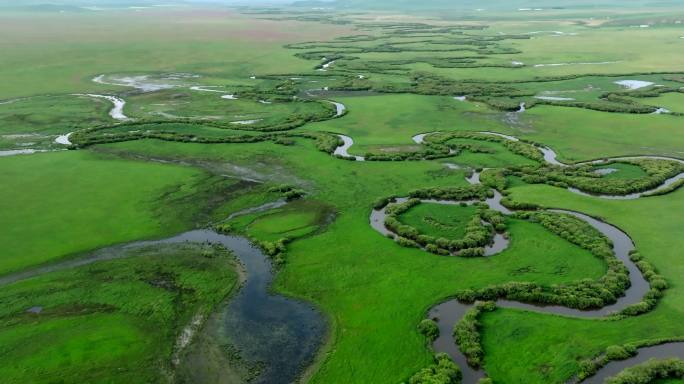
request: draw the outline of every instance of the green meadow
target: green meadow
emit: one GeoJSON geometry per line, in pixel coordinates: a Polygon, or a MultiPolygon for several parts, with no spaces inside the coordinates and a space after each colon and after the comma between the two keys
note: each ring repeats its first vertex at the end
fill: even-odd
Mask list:
{"type": "MultiPolygon", "coordinates": [[[[662,285],[643,312],[589,319],[548,313],[543,306],[532,310],[497,307],[479,312],[470,336],[482,354],[482,369],[494,383],[567,383],[585,372],[588,363],[621,346],[684,340],[684,264],[681,233],[684,192],[676,184],[662,195],[617,201],[568,191],[574,180],[596,180],[598,185],[638,182],[651,174],[639,162],[573,166],[577,162],[613,157],[647,155],[684,158],[683,114],[684,8],[676,3],[619,5],[615,0],[592,8],[583,2],[560,7],[553,0],[528,10],[528,2],[493,1],[488,11],[478,11],[479,3],[447,6],[433,0],[414,10],[414,5],[344,0],[323,11],[306,6],[236,7],[202,5],[87,8],[38,6],[0,8],[0,240],[0,381],[11,383],[184,383],[200,377],[208,382],[258,383],[269,362],[249,362],[249,351],[211,339],[239,292],[249,294],[251,260],[215,244],[186,243],[128,247],[131,242],[164,238],[201,228],[249,239],[263,254],[272,283],[261,296],[302,302],[318,311],[326,326],[313,359],[296,366],[298,382],[319,383],[457,384],[459,375],[435,364],[435,347],[419,329],[431,308],[454,297],[487,300],[508,299],[506,288],[534,286],[541,293],[527,304],[562,303],[570,307],[588,294],[615,301],[606,286],[616,281],[614,260],[601,253],[602,236],[543,215],[546,208],[582,212],[620,228],[633,240],[651,287],[662,285]],[[487,257],[444,256],[377,232],[369,223],[372,212],[399,196],[426,199],[397,218],[424,235],[453,240],[462,238],[478,207],[439,204],[469,193],[496,199],[499,193],[512,211],[497,228],[510,243],[501,252],[487,257]],[[484,134],[431,141],[429,133],[484,131],[516,136],[521,142],[484,134]],[[106,95],[124,99],[123,118],[113,119],[111,101],[76,94],[106,95]],[[544,163],[536,146],[552,148],[567,168],[544,163]],[[334,152],[342,143],[337,134],[353,138],[348,155],[369,157],[364,162],[334,152]],[[471,185],[465,178],[482,169],[484,186],[471,185]],[[626,80],[646,82],[634,90],[616,82],[626,80]],[[56,143],[54,139],[71,131],[70,143],[56,143]],[[412,140],[417,134],[429,134],[423,143],[412,140]]],[[[266,331],[272,339],[291,337],[285,327],[266,331]]],[[[680,376],[639,383],[681,383],[680,376]]]]}

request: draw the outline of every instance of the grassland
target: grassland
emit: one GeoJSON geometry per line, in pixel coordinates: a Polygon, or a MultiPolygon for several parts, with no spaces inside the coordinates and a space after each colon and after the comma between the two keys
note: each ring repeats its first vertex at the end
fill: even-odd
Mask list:
{"type": "Polygon", "coordinates": [[[595,166],[596,171],[607,170],[612,172],[602,176],[603,177],[609,179],[637,179],[647,176],[643,169],[633,164],[621,163],[614,163],[614,164],[596,167],[595,166]]]}
{"type": "Polygon", "coordinates": [[[455,239],[462,238],[465,234],[465,227],[469,220],[476,214],[476,207],[459,207],[443,206],[436,204],[420,204],[400,216],[400,221],[417,229],[422,233],[429,234],[433,236],[455,239]]]}
{"type": "Polygon", "coordinates": [[[324,33],[333,36],[351,31],[346,27],[322,26],[316,23],[286,22],[286,26],[276,22],[243,17],[232,11],[210,9],[189,11],[177,8],[169,10],[90,12],[67,13],[59,15],[49,12],[2,12],[2,17],[3,53],[0,74],[4,84],[0,98],[12,98],[39,94],[118,90],[118,87],[93,85],[90,80],[99,74],[126,71],[149,72],[199,72],[208,74],[202,80],[209,85],[223,85],[222,77],[247,79],[254,74],[298,72],[308,69],[308,63],[291,55],[282,45],[286,42],[309,40],[324,33]],[[41,24],[41,29],[30,28],[28,24],[41,24]]]}
{"type": "Polygon", "coordinates": [[[20,382],[51,383],[57,379],[66,382],[105,382],[116,383],[157,381],[160,377],[173,376],[173,367],[170,363],[172,354],[177,353],[177,335],[193,317],[206,317],[229,293],[236,286],[238,279],[233,258],[227,251],[209,246],[184,245],[180,247],[158,247],[111,251],[121,253],[122,259],[103,262],[33,278],[4,287],[0,300],[3,304],[0,337],[3,347],[0,354],[7,363],[0,367],[3,381],[10,383],[20,382]]]}
{"type": "Polygon", "coordinates": [[[577,368],[577,358],[595,355],[610,345],[636,341],[683,335],[677,318],[681,316],[682,306],[677,277],[684,267],[679,256],[681,241],[676,235],[679,222],[677,211],[683,200],[681,191],[658,199],[647,199],[630,202],[613,202],[580,197],[552,187],[521,186],[513,188],[514,198],[526,201],[534,201],[543,205],[587,212],[603,218],[621,227],[631,235],[640,250],[674,285],[653,313],[621,321],[617,323],[564,318],[511,310],[499,310],[484,317],[485,327],[484,340],[489,361],[494,362],[490,374],[503,382],[514,381],[516,377],[526,377],[532,382],[559,382],[573,373],[577,368]],[[534,353],[536,347],[554,351],[553,355],[534,353]],[[515,359],[510,358],[515,350],[515,359]]]}
{"type": "Polygon", "coordinates": [[[192,226],[206,212],[208,203],[200,198],[209,198],[211,188],[226,191],[234,181],[220,180],[198,169],[118,159],[92,153],[67,151],[5,158],[0,163],[4,179],[12,181],[1,185],[3,215],[0,219],[3,228],[1,241],[6,246],[0,265],[2,274],[109,245],[149,237],[156,237],[175,233],[192,226]],[[162,207],[177,206],[179,210],[167,211],[162,207]]]}
{"type": "MultiPolygon", "coordinates": [[[[596,110],[596,105],[661,106],[680,113],[681,95],[675,91],[651,97],[635,97],[614,81],[633,78],[675,88],[680,84],[682,29],[673,23],[631,29],[642,17],[628,10],[615,11],[620,20],[590,20],[593,12],[548,10],[536,17],[497,11],[444,31],[451,21],[384,13],[322,15],[312,12],[238,14],[223,8],[66,13],[0,12],[0,50],[0,98],[7,100],[36,96],[0,106],[0,149],[13,149],[34,134],[37,148],[54,148],[54,135],[104,125],[92,135],[103,143],[72,151],[0,158],[0,242],[3,246],[0,274],[7,274],[133,240],[163,236],[218,222],[259,242],[287,241],[273,289],[315,304],[329,319],[329,334],[317,361],[305,376],[312,383],[400,383],[432,362],[434,356],[416,327],[431,306],[464,291],[511,282],[532,282],[546,287],[603,277],[607,263],[536,223],[512,218],[506,221],[510,247],[492,258],[444,257],[401,246],[371,229],[368,219],[375,201],[390,196],[405,196],[417,188],[466,187],[465,170],[446,168],[446,162],[473,168],[504,168],[537,164],[497,143],[457,138],[447,144],[471,147],[434,161],[343,161],[330,155],[319,139],[333,132],[354,138],[351,154],[413,152],[424,148],[410,139],[415,134],[439,131],[497,131],[553,147],[565,162],[644,153],[682,157],[681,116],[596,110]],[[167,76],[174,73],[192,73],[192,82],[153,92],[91,81],[96,74],[167,76]],[[243,215],[225,222],[229,214],[283,197],[269,187],[285,184],[304,191],[302,198],[277,209],[243,215]],[[108,117],[109,103],[70,95],[76,91],[115,94],[127,99],[126,113],[136,121],[118,125],[108,117]],[[567,106],[543,105],[535,95],[569,97],[587,104],[567,106]],[[260,119],[277,131],[266,140],[257,128],[230,122],[260,119]],[[108,141],[108,136],[153,131],[169,136],[163,141],[138,136],[108,141]],[[314,122],[279,126],[289,116],[327,114],[314,122]],[[198,138],[260,137],[243,143],[200,143],[198,138]],[[221,93],[192,91],[191,85],[212,86],[239,99],[221,99],[221,93]],[[316,98],[307,96],[307,90],[326,87],[347,93],[339,97],[321,91],[316,98]],[[337,117],[325,98],[345,104],[347,115],[337,117]],[[523,100],[531,108],[523,113],[513,112],[523,100]],[[340,56],[334,64],[321,68],[331,54],[340,56]],[[436,24],[426,27],[405,22],[409,20],[436,24]],[[629,50],[614,41],[630,41],[629,50]],[[606,101],[615,92],[621,99],[606,101]]],[[[174,339],[197,311],[208,314],[237,283],[231,256],[203,245],[141,251],[126,258],[48,274],[4,287],[0,315],[0,374],[9,382],[85,382],[143,382],[171,380],[174,339]],[[40,314],[25,312],[40,305],[40,314]]],[[[652,312],[616,321],[577,319],[502,308],[481,316],[485,371],[497,383],[563,383],[580,371],[579,362],[601,353],[610,345],[684,337],[680,319],[684,313],[681,219],[684,191],[632,201],[610,201],[575,195],[562,188],[524,183],[520,177],[509,179],[511,200],[579,211],[605,219],[630,234],[642,254],[671,285],[652,312]]],[[[428,232],[444,230],[425,223],[426,216],[449,225],[449,235],[457,234],[474,209],[420,204],[401,218],[428,232]]],[[[645,176],[640,167],[611,163],[619,171],[604,177],[634,179],[645,176]]]]}
{"type": "MultiPolygon", "coordinates": [[[[563,107],[539,106],[530,110],[513,125],[499,131],[503,132],[507,131],[550,146],[559,154],[560,159],[570,161],[579,161],[614,156],[646,154],[656,154],[681,157],[682,144],[675,132],[680,121],[677,117],[664,115],[638,115],[616,114],[563,107]]],[[[496,115],[481,114],[483,120],[491,121],[496,115]]]]}
{"type": "Polygon", "coordinates": [[[187,158],[201,157],[221,162],[228,161],[263,172],[285,168],[296,172],[290,177],[311,179],[313,197],[333,205],[337,211],[337,218],[323,234],[294,242],[288,246],[287,262],[278,276],[277,289],[313,301],[333,316],[333,336],[335,352],[323,362],[318,373],[311,379],[315,382],[337,382],[382,381],[391,376],[403,379],[429,361],[430,356],[423,347],[424,339],[414,330],[426,309],[436,302],[464,288],[481,287],[500,281],[533,281],[545,284],[599,277],[606,270],[602,262],[579,248],[564,241],[537,225],[524,222],[514,222],[509,226],[512,242],[510,249],[495,258],[483,260],[470,260],[440,257],[401,247],[367,228],[368,215],[374,200],[390,193],[404,195],[418,183],[425,186],[465,185],[462,172],[436,173],[442,166],[426,163],[368,163],[362,165],[365,183],[352,182],[359,177],[358,164],[337,160],[317,151],[306,141],[285,148],[266,143],[239,145],[205,145],[140,141],[110,145],[120,151],[146,153],[160,158],[181,154],[187,158]],[[360,362],[356,359],[360,351],[367,355],[382,356],[387,347],[399,352],[391,359],[360,362]],[[383,311],[367,311],[359,309],[381,306],[383,311]],[[353,361],[356,368],[352,371],[342,368],[353,361]],[[256,157],[267,163],[256,165],[250,160],[256,157]],[[398,339],[392,335],[405,335],[398,339]]]}

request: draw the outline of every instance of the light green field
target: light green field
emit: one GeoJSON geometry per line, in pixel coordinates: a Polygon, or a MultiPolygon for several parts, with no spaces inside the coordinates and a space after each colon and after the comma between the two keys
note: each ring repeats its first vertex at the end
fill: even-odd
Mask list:
{"type": "Polygon", "coordinates": [[[535,164],[535,162],[520,155],[515,154],[506,149],[502,144],[498,143],[479,140],[461,139],[453,139],[447,142],[454,145],[462,144],[471,145],[478,149],[482,149],[489,152],[474,152],[466,149],[453,158],[453,161],[462,164],[466,164],[472,167],[484,167],[497,168],[512,165],[526,165],[535,164]]]}
{"type": "Polygon", "coordinates": [[[603,178],[610,179],[638,179],[647,175],[641,167],[632,164],[620,163],[616,163],[608,165],[595,167],[596,170],[605,169],[611,169],[617,171],[602,176],[603,178]]]}
{"type": "Polygon", "coordinates": [[[668,93],[655,98],[650,98],[645,100],[651,104],[660,106],[674,112],[684,113],[684,94],[680,93],[668,93]]]}
{"type": "MultiPolygon", "coordinates": [[[[433,352],[416,328],[432,306],[461,292],[512,282],[526,282],[548,287],[602,278],[607,272],[606,262],[535,223],[517,218],[506,219],[510,245],[504,252],[488,258],[443,257],[398,244],[370,228],[369,215],[376,200],[425,188],[467,187],[465,168],[537,167],[537,162],[516,154],[500,143],[463,139],[448,142],[480,148],[422,161],[343,161],[325,152],[326,133],[352,136],[351,154],[417,152],[426,148],[412,141],[412,135],[431,132],[490,131],[510,134],[552,147],[564,162],[643,154],[684,157],[683,116],[601,112],[582,106],[533,105],[536,96],[568,97],[594,105],[628,105],[628,101],[683,112],[681,94],[672,92],[655,97],[632,97],[615,80],[643,80],[673,88],[683,86],[684,29],[673,20],[684,16],[678,3],[647,9],[645,5],[551,8],[527,13],[495,4],[490,12],[443,10],[439,15],[401,11],[321,12],[302,8],[252,13],[204,7],[76,12],[29,12],[0,9],[0,102],[33,96],[0,106],[0,149],[55,148],[54,136],[106,124],[112,126],[92,133],[97,142],[77,143],[76,150],[0,158],[0,276],[84,254],[100,248],[146,238],[159,238],[190,229],[219,223],[260,243],[288,239],[272,290],[314,304],[328,319],[328,331],[319,355],[302,380],[311,383],[401,383],[432,362],[433,352]],[[169,89],[145,93],[132,87],[94,83],[94,76],[165,76],[176,73],[191,73],[169,89]],[[284,185],[305,191],[303,197],[277,209],[243,215],[226,222],[230,214],[284,197],[270,187],[284,185]],[[253,120],[272,126],[294,120],[302,123],[274,128],[266,141],[235,144],[208,144],[195,141],[243,136],[256,141],[263,133],[231,122],[253,120]],[[125,99],[129,124],[113,125],[109,101],[68,95],[79,92],[115,94],[125,99]],[[194,84],[241,95],[238,100],[221,99],[222,93],[191,91],[194,84]],[[314,102],[305,102],[308,90],[340,87],[340,97],[320,91],[314,102]],[[450,59],[473,56],[470,68],[448,68],[450,59]],[[124,135],[134,132],[165,134],[164,141],[124,135]],[[347,113],[338,119],[327,99],[345,104],[347,113]],[[343,55],[324,72],[314,69],[335,55],[343,55]],[[607,92],[616,92],[627,101],[602,101],[607,92]],[[334,38],[367,33],[369,41],[334,38]],[[512,112],[522,100],[532,107],[523,113],[512,112]],[[448,169],[444,163],[460,164],[465,169],[448,169]],[[459,25],[453,32],[437,28],[459,25]]],[[[205,246],[186,245],[48,274],[4,287],[0,299],[0,375],[6,382],[167,382],[175,338],[196,312],[206,314],[235,287],[237,278],[231,256],[205,246]],[[151,284],[169,278],[173,290],[151,284]],[[34,305],[44,308],[40,314],[25,313],[34,305]]],[[[484,313],[480,329],[486,373],[497,383],[564,383],[578,373],[580,360],[592,358],[611,345],[665,338],[684,338],[684,306],[681,213],[684,209],[684,191],[629,201],[614,201],[576,195],[557,187],[525,183],[523,177],[508,177],[511,200],[578,211],[604,219],[632,236],[640,252],[671,285],[651,312],[617,321],[580,319],[507,309],[484,313]]],[[[430,235],[458,238],[475,208],[419,204],[400,218],[430,235]],[[448,230],[428,224],[426,216],[448,225],[448,230]]],[[[606,178],[637,179],[646,175],[640,167],[619,163],[601,167],[620,169],[606,178]]]]}
{"type": "Polygon", "coordinates": [[[291,203],[284,207],[261,214],[246,215],[237,219],[235,224],[250,237],[264,241],[277,241],[284,238],[294,239],[312,234],[326,224],[334,213],[331,211],[330,207],[315,201],[305,200],[291,203]]]}
{"type": "Polygon", "coordinates": [[[191,11],[176,8],[167,10],[91,12],[60,14],[33,12],[24,13],[4,12],[0,13],[0,34],[6,36],[1,46],[4,53],[0,59],[0,78],[3,83],[0,98],[11,98],[38,94],[92,91],[121,91],[122,87],[99,85],[91,82],[92,78],[102,73],[139,72],[200,72],[207,75],[201,81],[205,84],[222,84],[221,79],[227,77],[246,79],[256,74],[299,72],[310,69],[309,62],[293,57],[291,53],[282,47],[283,43],[315,39],[323,32],[330,37],[349,32],[348,27],[322,26],[316,23],[288,22],[284,23],[243,17],[231,11],[211,9],[191,11]],[[37,30],[29,25],[42,25],[37,30]]]}
{"type": "Polygon", "coordinates": [[[73,131],[75,126],[86,127],[105,123],[111,120],[108,114],[112,104],[108,101],[80,96],[65,95],[61,96],[42,96],[23,99],[17,99],[13,102],[6,104],[0,104],[0,120],[3,124],[0,129],[0,133],[5,134],[38,133],[43,134],[62,134],[73,131]]]}
{"type": "MultiPolygon", "coordinates": [[[[558,153],[561,160],[578,161],[614,156],[649,154],[657,154],[678,157],[684,156],[682,150],[684,143],[679,140],[681,136],[676,133],[681,120],[677,116],[659,115],[637,115],[608,113],[571,108],[544,106],[539,106],[530,110],[520,117],[521,125],[506,130],[515,134],[550,146],[558,153]]],[[[489,121],[490,119],[483,115],[483,120],[489,121]]]]}
{"type": "Polygon", "coordinates": [[[466,207],[452,206],[447,206],[436,204],[419,204],[400,216],[401,222],[418,229],[421,233],[437,237],[444,237],[450,239],[461,239],[465,234],[465,228],[469,221],[476,213],[477,209],[473,206],[466,207]]]}
{"type": "MultiPolygon", "coordinates": [[[[522,33],[543,30],[556,30],[568,33],[578,33],[574,36],[537,35],[534,39],[517,41],[509,44],[523,53],[510,56],[511,60],[523,62],[527,65],[521,69],[503,70],[496,68],[467,68],[463,69],[433,68],[426,64],[416,64],[409,66],[415,70],[428,70],[446,77],[461,79],[481,79],[506,81],[572,74],[607,74],[682,71],[678,64],[682,59],[681,47],[684,43],[680,38],[682,29],[674,26],[655,28],[606,27],[600,28],[576,28],[561,21],[535,25],[530,23],[519,29],[522,33]],[[630,51],[625,51],[621,45],[615,44],[616,39],[629,41],[630,51]],[[534,67],[539,64],[556,64],[569,63],[571,65],[534,67]],[[602,63],[615,62],[607,64],[589,64],[585,65],[572,63],[602,63]]],[[[512,32],[505,24],[488,32],[497,31],[512,32]]]]}
{"type": "Polygon", "coordinates": [[[468,118],[467,112],[482,110],[487,107],[457,101],[450,97],[409,95],[408,93],[399,95],[347,97],[335,99],[347,107],[348,113],[344,118],[308,125],[305,130],[312,130],[344,134],[354,138],[354,145],[349,152],[362,155],[370,149],[390,151],[394,148],[405,146],[416,147],[415,143],[410,138],[416,134],[441,131],[472,130],[474,127],[468,118]]]}
{"type": "Polygon", "coordinates": [[[235,286],[238,280],[232,256],[225,251],[205,246],[185,245],[179,248],[147,248],[125,251],[128,258],[101,262],[67,271],[57,272],[5,286],[0,297],[2,304],[0,339],[3,346],[0,353],[9,364],[3,364],[0,368],[4,383],[32,382],[37,383],[53,383],[56,377],[65,382],[101,382],[122,383],[155,381],[170,368],[168,363],[181,329],[195,315],[206,316],[235,286]],[[27,313],[28,308],[40,308],[40,313],[27,313]]]}
{"type": "Polygon", "coordinates": [[[70,151],[26,156],[19,156],[0,159],[0,172],[8,182],[0,184],[0,208],[4,213],[0,218],[0,225],[3,229],[0,240],[6,246],[0,265],[0,273],[6,273],[108,245],[149,237],[168,235],[184,229],[202,211],[204,203],[192,201],[192,196],[201,197],[202,183],[212,183],[211,177],[197,169],[109,158],[91,153],[70,151]],[[169,204],[177,204],[178,212],[161,210],[169,204]]]}
{"type": "Polygon", "coordinates": [[[199,156],[220,161],[228,161],[262,171],[271,168],[287,167],[295,172],[295,177],[306,175],[315,185],[313,197],[334,205],[338,213],[337,218],[323,234],[289,244],[287,263],[278,276],[277,289],[315,302],[334,317],[335,352],[323,362],[318,373],[311,379],[315,382],[339,382],[382,381],[391,376],[401,380],[425,364],[429,359],[422,336],[414,331],[415,324],[423,318],[425,310],[441,299],[467,287],[480,287],[500,281],[531,281],[547,284],[599,277],[605,270],[603,263],[585,251],[567,243],[535,224],[514,221],[509,227],[512,241],[510,249],[494,258],[486,259],[445,258],[401,247],[369,229],[367,225],[371,204],[376,198],[391,194],[403,195],[415,186],[465,185],[462,172],[436,173],[430,171],[442,168],[436,164],[411,162],[358,164],[335,159],[316,151],[306,141],[284,148],[271,144],[207,145],[139,141],[110,146],[121,151],[141,152],[160,157],[182,154],[190,159],[199,156]],[[381,355],[389,348],[397,351],[396,360],[358,361],[359,351],[367,355],[381,355]],[[268,162],[263,168],[250,163],[254,156],[268,162]],[[359,311],[369,306],[383,306],[384,311],[359,311]],[[353,372],[343,368],[352,360],[357,368],[353,372]],[[358,183],[359,166],[362,167],[364,183],[358,183]]]}

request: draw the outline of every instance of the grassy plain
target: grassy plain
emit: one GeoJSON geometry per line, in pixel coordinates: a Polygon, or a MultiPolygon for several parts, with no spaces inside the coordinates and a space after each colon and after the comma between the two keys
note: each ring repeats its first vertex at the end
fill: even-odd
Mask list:
{"type": "Polygon", "coordinates": [[[296,58],[282,46],[287,42],[312,40],[324,34],[328,38],[351,32],[349,27],[290,21],[283,22],[260,20],[228,10],[214,9],[187,9],[182,8],[136,10],[132,9],[101,12],[0,12],[0,34],[4,37],[0,47],[4,53],[0,59],[0,79],[3,83],[0,98],[11,98],[41,94],[92,91],[120,91],[126,88],[93,84],[90,80],[99,74],[129,72],[178,72],[203,73],[202,84],[221,85],[226,77],[248,80],[251,75],[308,71],[311,67],[309,62],[296,58]],[[42,25],[35,29],[30,25],[42,25]]]}
{"type": "Polygon", "coordinates": [[[561,382],[577,371],[577,359],[598,354],[610,345],[649,340],[665,337],[684,337],[679,320],[684,310],[680,279],[684,266],[679,250],[684,244],[678,235],[680,223],[678,212],[684,206],[684,193],[679,191],[669,195],[626,202],[609,201],[578,196],[560,189],[544,186],[520,186],[512,189],[514,198],[521,201],[532,201],[547,206],[581,211],[600,217],[620,227],[632,236],[638,249],[667,279],[672,286],[656,309],[648,314],[615,322],[565,318],[512,310],[498,310],[484,317],[484,340],[488,372],[496,379],[506,382],[516,382],[517,378],[524,377],[531,382],[561,382]],[[539,350],[554,350],[553,354],[539,353],[539,350]]]}
{"type": "MultiPolygon", "coordinates": [[[[531,163],[497,144],[477,143],[493,153],[465,152],[440,161],[344,162],[318,150],[310,140],[296,139],[292,143],[206,144],[143,140],[95,146],[86,150],[0,158],[0,242],[3,246],[0,275],[114,244],[167,235],[223,218],[232,212],[279,198],[264,187],[285,183],[307,191],[306,199],[272,211],[240,217],[234,221],[239,230],[258,240],[297,239],[288,245],[286,261],[278,273],[274,290],[314,302],[329,318],[329,337],[309,377],[312,383],[397,383],[430,363],[433,356],[416,327],[430,307],[460,291],[509,282],[532,282],[548,285],[598,278],[606,272],[605,263],[532,222],[509,219],[510,248],[491,258],[440,257],[415,249],[403,248],[369,228],[368,219],[375,200],[392,195],[404,196],[416,188],[466,186],[464,171],[445,168],[445,161],[476,167],[503,167],[531,163]],[[247,178],[267,184],[258,189],[233,178],[247,178]]],[[[259,75],[312,73],[319,61],[298,59],[284,44],[329,39],[353,32],[353,26],[313,22],[265,20],[224,10],[169,9],[72,13],[0,13],[0,50],[0,99],[53,94],[0,106],[0,133],[64,134],[72,124],[90,126],[107,120],[108,103],[63,95],[76,92],[115,92],[127,97],[132,118],[168,115],[248,120],[292,113],[287,105],[221,99],[219,94],[191,94],[188,89],[136,94],[131,88],[92,83],[95,74],[198,73],[197,82],[227,90],[276,85],[259,75]]],[[[44,380],[133,382],[154,381],[168,362],[175,335],[193,312],[225,296],[236,280],[228,261],[170,251],[164,255],[143,255],[50,274],[12,285],[0,294],[5,309],[0,330],[0,373],[10,381],[44,380]],[[158,275],[172,275],[194,290],[190,298],[160,289],[148,281],[158,275]],[[24,311],[36,304],[54,318],[32,317],[24,311]]],[[[502,309],[484,315],[482,331],[487,373],[497,382],[563,383],[578,371],[578,360],[597,354],[610,345],[684,335],[680,320],[684,314],[681,220],[684,192],[632,201],[609,201],[574,195],[560,188],[525,184],[518,178],[511,184],[513,200],[581,211],[605,218],[631,235],[642,254],[666,277],[671,287],[653,312],[619,321],[584,320],[502,309]]],[[[347,106],[347,116],[297,128],[295,132],[333,132],[354,137],[353,153],[415,150],[414,134],[438,131],[494,131],[513,134],[551,146],[567,162],[633,154],[684,155],[680,116],[610,113],[570,107],[536,106],[521,114],[496,111],[480,102],[454,100],[453,95],[428,96],[403,93],[333,98],[347,106]]],[[[672,24],[643,28],[591,19],[587,10],[569,20],[561,11],[546,11],[536,18],[524,12],[495,21],[474,17],[468,25],[492,24],[488,30],[468,32],[478,36],[560,30],[566,33],[535,33],[533,39],[507,40],[500,44],[522,52],[482,59],[485,63],[524,62],[525,67],[436,68],[426,62],[400,65],[460,81],[477,78],[492,83],[557,75],[604,74],[632,76],[630,72],[681,71],[681,28],[672,24]],[[629,50],[614,41],[630,41],[629,50]]],[[[520,89],[538,94],[553,92],[587,101],[621,88],[613,81],[623,76],[592,76],[564,81],[523,83],[520,89]]],[[[178,123],[160,125],[158,129],[209,136],[233,135],[244,131],[178,123]]],[[[396,70],[368,75],[374,80],[410,85],[411,73],[396,70]]],[[[374,14],[355,17],[369,21],[436,21],[413,16],[374,14]]],[[[678,111],[679,94],[638,100],[678,111]]],[[[378,61],[427,55],[375,51],[362,57],[378,61]]],[[[635,169],[620,165],[621,171],[609,177],[636,176],[635,169]]],[[[330,67],[329,75],[344,76],[344,65],[330,67]]],[[[0,145],[9,149],[13,139],[0,138],[0,145]]],[[[624,23],[642,22],[632,14],[624,23]]]]}
{"type": "Polygon", "coordinates": [[[7,182],[0,183],[1,209],[0,226],[4,229],[0,237],[4,250],[0,265],[0,273],[6,273],[108,245],[175,233],[192,226],[206,207],[207,201],[193,201],[193,197],[199,198],[205,189],[218,181],[202,171],[194,168],[118,159],[87,152],[61,152],[3,158],[0,162],[0,173],[7,182]],[[175,205],[177,210],[166,210],[175,205]]]}
{"type": "MultiPolygon", "coordinates": [[[[677,132],[680,121],[679,117],[664,115],[636,115],[600,112],[568,107],[538,106],[519,116],[518,121],[513,124],[501,123],[501,132],[508,132],[549,146],[555,150],[562,161],[578,161],[615,156],[650,154],[657,154],[678,157],[684,156],[682,149],[684,145],[677,132]]],[[[482,120],[489,121],[496,119],[498,115],[486,113],[479,116],[482,120]]]]}
{"type": "Polygon", "coordinates": [[[61,96],[41,96],[22,99],[20,98],[6,104],[0,104],[0,119],[3,123],[0,131],[3,135],[7,133],[18,134],[24,133],[51,134],[61,134],[73,131],[75,127],[85,127],[102,124],[110,119],[107,113],[111,108],[111,102],[103,100],[71,95],[61,96]]]}
{"type": "Polygon", "coordinates": [[[421,233],[437,237],[443,237],[451,239],[461,239],[465,234],[465,228],[469,221],[476,213],[477,209],[472,206],[465,207],[453,206],[446,206],[435,204],[419,204],[400,216],[401,222],[418,229],[421,233]]]}
{"type": "Polygon", "coordinates": [[[107,146],[120,151],[139,153],[161,157],[182,156],[189,159],[200,158],[221,162],[230,162],[266,174],[281,169],[291,170],[294,179],[307,177],[313,197],[336,207],[337,217],[324,233],[288,244],[287,262],[279,274],[276,287],[282,291],[314,302],[331,316],[331,346],[335,350],[321,363],[320,370],[312,378],[313,382],[357,382],[402,380],[428,362],[431,356],[424,347],[424,338],[414,329],[430,306],[462,289],[480,287],[503,281],[531,281],[548,284],[572,281],[582,278],[597,278],[605,272],[605,265],[587,252],[562,240],[536,224],[514,221],[509,226],[512,242],[509,250],[495,257],[486,259],[469,259],[441,257],[402,247],[369,229],[368,220],[373,200],[391,194],[404,195],[417,186],[465,185],[464,174],[459,171],[442,172],[440,164],[424,162],[367,163],[363,164],[338,160],[315,150],[309,142],[303,141],[286,148],[268,143],[237,145],[207,145],[138,141],[107,146]],[[389,348],[398,352],[390,357],[383,357],[389,348]],[[373,360],[357,358],[361,355],[378,357],[373,360]],[[260,159],[259,165],[253,162],[254,157],[260,159]],[[355,370],[345,369],[353,363],[355,370]],[[364,310],[377,307],[384,310],[364,310]]]}
{"type": "Polygon", "coordinates": [[[638,179],[647,176],[646,172],[641,168],[637,166],[632,164],[620,163],[613,163],[613,164],[596,167],[594,168],[598,171],[603,170],[609,170],[612,172],[602,176],[603,178],[610,179],[638,179]]]}
{"type": "Polygon", "coordinates": [[[6,363],[0,366],[0,373],[6,383],[96,382],[121,383],[158,381],[160,377],[173,375],[171,356],[176,350],[176,337],[193,316],[207,316],[214,308],[235,287],[238,280],[232,255],[224,250],[202,245],[184,245],[180,247],[153,247],[113,251],[120,253],[123,259],[106,261],[32,278],[3,287],[0,297],[2,308],[0,315],[0,355],[6,363]]]}
{"type": "Polygon", "coordinates": [[[657,105],[661,106],[673,112],[684,113],[684,95],[681,93],[668,93],[653,99],[647,99],[648,102],[657,105]]]}

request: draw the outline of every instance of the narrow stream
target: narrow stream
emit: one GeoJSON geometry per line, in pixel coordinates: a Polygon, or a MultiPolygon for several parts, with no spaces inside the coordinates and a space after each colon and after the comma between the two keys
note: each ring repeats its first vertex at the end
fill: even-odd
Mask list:
{"type": "Polygon", "coordinates": [[[109,115],[115,120],[124,121],[129,119],[123,112],[124,107],[126,103],[123,99],[115,96],[94,94],[73,94],[76,96],[85,96],[93,98],[105,99],[113,103],[113,108],[109,111],[109,115]]]}
{"type": "MultiPolygon", "coordinates": [[[[649,190],[625,195],[594,194],[585,192],[569,186],[568,190],[576,194],[607,199],[620,200],[630,200],[640,198],[646,195],[667,189],[670,186],[684,179],[684,171],[666,180],[661,184],[649,190]]],[[[661,156],[644,155],[642,156],[616,157],[598,160],[577,163],[573,165],[581,165],[590,164],[599,165],[610,161],[629,160],[650,159],[674,161],[684,164],[684,160],[676,158],[661,156]]],[[[343,144],[335,149],[334,154],[349,158],[353,158],[358,161],[364,161],[365,157],[350,155],[347,151],[355,144],[351,137],[344,135],[337,135],[343,140],[343,144]]],[[[545,161],[549,164],[565,168],[572,166],[561,162],[557,158],[557,153],[549,147],[543,146],[538,147],[538,149],[543,155],[545,161]]],[[[494,136],[517,142],[521,141],[517,137],[490,131],[480,131],[479,134],[494,136]]],[[[425,137],[439,132],[428,132],[412,136],[412,141],[417,144],[425,144],[425,137]]],[[[452,149],[452,154],[455,153],[452,149]]]]}
{"type": "Polygon", "coordinates": [[[348,153],[349,148],[353,147],[354,142],[352,138],[345,135],[338,134],[337,136],[343,140],[343,144],[335,149],[334,155],[338,155],[347,158],[353,158],[357,161],[365,161],[365,157],[352,155],[348,153]]]}
{"type": "MultiPolygon", "coordinates": [[[[649,190],[625,195],[616,195],[588,193],[569,186],[568,190],[573,193],[585,196],[616,200],[631,200],[640,198],[646,195],[667,189],[670,186],[684,179],[684,171],[666,180],[661,184],[649,190]]],[[[573,165],[599,165],[607,163],[611,161],[647,159],[673,161],[684,164],[684,160],[671,157],[651,155],[644,155],[640,156],[627,156],[615,157],[597,160],[582,162],[573,165]]],[[[571,165],[560,162],[557,158],[557,153],[549,147],[537,147],[542,152],[545,161],[549,164],[561,167],[568,167],[571,165]]],[[[487,131],[477,133],[497,136],[509,140],[517,142],[521,140],[513,136],[487,131]]]]}
{"type": "Polygon", "coordinates": [[[659,359],[676,358],[684,358],[684,342],[674,342],[670,343],[648,347],[639,348],[637,355],[628,359],[619,361],[613,361],[609,363],[593,376],[581,382],[584,384],[602,384],[608,378],[616,375],[625,369],[645,362],[653,358],[659,359]]]}
{"type": "Polygon", "coordinates": [[[336,117],[340,117],[341,116],[345,113],[346,109],[346,107],[344,104],[332,101],[328,101],[332,104],[335,105],[336,109],[336,117]]]}

